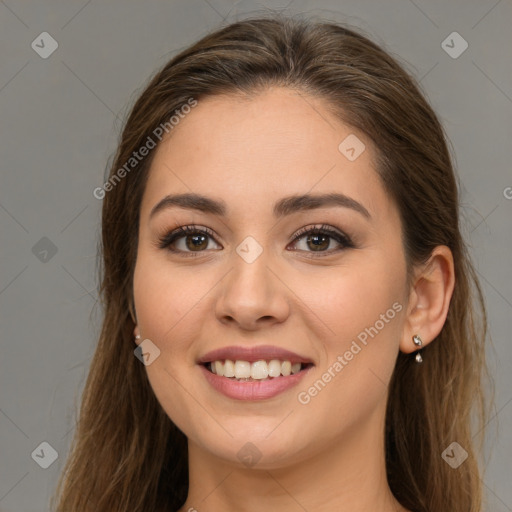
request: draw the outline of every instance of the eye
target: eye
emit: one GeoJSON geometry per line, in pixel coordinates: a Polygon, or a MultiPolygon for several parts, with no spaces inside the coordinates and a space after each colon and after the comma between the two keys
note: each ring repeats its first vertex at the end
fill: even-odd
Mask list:
{"type": "Polygon", "coordinates": [[[182,226],[177,229],[162,236],[158,242],[158,247],[161,249],[166,249],[172,252],[181,253],[192,253],[203,252],[204,250],[209,248],[209,239],[214,240],[213,233],[209,228],[199,228],[195,226],[182,226]]]}
{"type": "Polygon", "coordinates": [[[305,243],[303,245],[306,249],[299,249],[307,252],[320,253],[326,253],[331,254],[347,248],[354,248],[355,246],[349,237],[343,233],[327,225],[323,225],[319,227],[309,227],[303,228],[296,233],[293,243],[291,244],[298,245],[301,239],[305,239],[305,243]],[[328,250],[333,240],[340,246],[338,249],[328,250]]]}

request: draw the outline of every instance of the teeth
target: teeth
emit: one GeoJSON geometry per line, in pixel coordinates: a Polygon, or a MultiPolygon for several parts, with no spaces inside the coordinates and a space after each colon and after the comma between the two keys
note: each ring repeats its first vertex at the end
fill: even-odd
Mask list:
{"type": "Polygon", "coordinates": [[[235,367],[234,366],[234,362],[230,360],[226,360],[224,363],[224,376],[227,377],[234,377],[235,375],[235,370],[234,372],[235,367]]]}
{"type": "Polygon", "coordinates": [[[269,361],[268,368],[268,373],[270,377],[279,377],[281,374],[281,367],[282,363],[278,360],[274,360],[269,361]]]}
{"type": "Polygon", "coordinates": [[[220,376],[245,380],[268,380],[269,377],[274,378],[281,376],[287,376],[298,373],[301,370],[302,364],[298,363],[291,364],[291,361],[282,361],[275,359],[268,361],[260,360],[252,363],[247,361],[239,360],[235,361],[229,360],[222,361],[218,360],[210,363],[210,368],[212,372],[220,376]]]}
{"type": "MultiPolygon", "coordinates": [[[[234,368],[235,377],[238,378],[247,378],[251,377],[251,363],[246,361],[238,361],[238,359],[235,363],[234,368]]],[[[219,363],[222,365],[222,363],[216,360],[216,364],[219,363]]]]}
{"type": "Polygon", "coordinates": [[[299,372],[301,368],[301,363],[295,363],[291,365],[291,373],[294,374],[299,372]]]}
{"type": "Polygon", "coordinates": [[[224,366],[221,361],[215,361],[214,365],[215,367],[215,373],[220,376],[223,376],[224,374],[224,366]]]}
{"type": "Polygon", "coordinates": [[[268,366],[266,362],[264,361],[257,361],[251,364],[251,375],[252,379],[256,379],[259,380],[268,377],[268,366]]]}

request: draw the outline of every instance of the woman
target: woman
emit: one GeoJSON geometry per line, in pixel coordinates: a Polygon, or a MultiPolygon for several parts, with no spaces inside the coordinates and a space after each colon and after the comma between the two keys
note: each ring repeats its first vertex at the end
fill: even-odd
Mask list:
{"type": "Polygon", "coordinates": [[[212,33],[172,59],[151,81],[134,106],[126,124],[108,181],[94,193],[103,200],[101,292],[106,313],[87,381],[72,450],[58,489],[58,512],[300,510],[365,512],[476,512],[482,509],[482,493],[478,457],[484,430],[474,439],[469,418],[474,406],[483,427],[486,415],[484,396],[486,317],[480,287],[460,234],[457,185],[442,127],[411,77],[389,55],[361,34],[335,24],[278,17],[240,21],[212,33]]]}

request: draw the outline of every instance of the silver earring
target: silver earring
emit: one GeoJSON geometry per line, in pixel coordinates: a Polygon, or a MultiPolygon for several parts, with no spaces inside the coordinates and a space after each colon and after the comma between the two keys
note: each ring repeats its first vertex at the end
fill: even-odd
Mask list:
{"type": "Polygon", "coordinates": [[[140,334],[138,334],[135,336],[135,340],[140,340],[141,337],[140,334]]]}
{"type": "MultiPolygon", "coordinates": [[[[416,334],[414,335],[413,335],[412,339],[414,343],[417,347],[421,347],[423,344],[423,343],[420,336],[416,334]]],[[[423,359],[418,349],[418,351],[415,357],[417,363],[422,363],[423,359]]]]}

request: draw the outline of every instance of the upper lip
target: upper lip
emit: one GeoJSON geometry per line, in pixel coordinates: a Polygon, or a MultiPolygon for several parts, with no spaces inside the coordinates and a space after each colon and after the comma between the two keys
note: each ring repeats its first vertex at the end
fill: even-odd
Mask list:
{"type": "Polygon", "coordinates": [[[289,361],[292,363],[313,363],[311,359],[300,355],[296,353],[276,346],[265,345],[246,347],[242,346],[233,346],[225,347],[210,351],[199,358],[197,363],[202,364],[214,361],[227,359],[235,361],[238,360],[253,362],[260,360],[270,360],[275,359],[289,361]]]}

